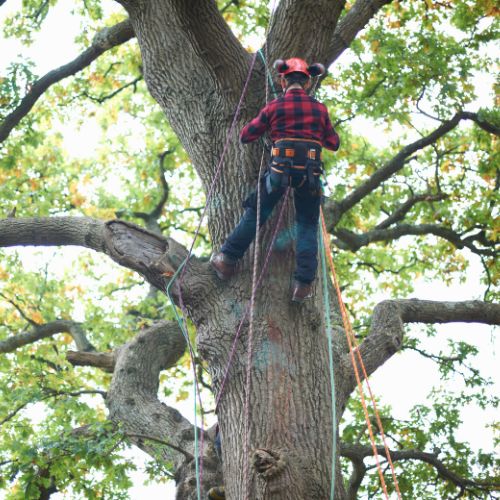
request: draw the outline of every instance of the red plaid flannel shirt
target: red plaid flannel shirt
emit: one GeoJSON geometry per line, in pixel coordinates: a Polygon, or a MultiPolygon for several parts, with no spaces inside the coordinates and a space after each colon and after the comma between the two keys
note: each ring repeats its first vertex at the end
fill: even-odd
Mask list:
{"type": "Polygon", "coordinates": [[[284,138],[299,138],[319,141],[326,148],[332,150],[338,150],[340,143],[339,137],[331,124],[326,106],[307,94],[303,89],[289,89],[284,96],[271,101],[260,111],[259,115],[246,125],[242,130],[240,136],[241,142],[246,143],[256,140],[268,130],[273,143],[284,138]]]}

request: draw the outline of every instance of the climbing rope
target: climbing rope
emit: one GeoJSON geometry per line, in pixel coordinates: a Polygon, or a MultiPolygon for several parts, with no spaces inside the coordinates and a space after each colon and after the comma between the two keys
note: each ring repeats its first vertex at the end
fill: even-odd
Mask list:
{"type": "Polygon", "coordinates": [[[193,347],[190,341],[188,333],[186,320],[187,312],[183,302],[182,291],[182,281],[197,238],[199,235],[202,223],[205,216],[221,171],[224,159],[228,149],[229,143],[239,116],[244,98],[246,94],[250,80],[251,75],[256,61],[257,53],[255,53],[251,61],[241,95],[234,114],[232,122],[226,136],[226,139],[221,156],[218,163],[206,198],[206,202],[198,225],[186,258],[174,274],[165,290],[172,304],[175,316],[187,343],[190,355],[194,378],[193,383],[193,391],[195,403],[195,421],[194,425],[195,447],[195,460],[197,491],[197,499],[201,500],[201,491],[203,472],[203,457],[199,455],[203,455],[204,419],[204,414],[202,406],[201,397],[196,371],[196,364],[193,347]],[[179,304],[182,314],[182,321],[179,315],[170,293],[170,289],[177,278],[178,278],[177,284],[179,293],[179,304]],[[200,404],[201,416],[200,441],[200,453],[198,453],[197,422],[197,398],[200,404]]]}
{"type": "MultiPolygon", "coordinates": [[[[225,386],[227,382],[229,373],[235,354],[237,342],[241,333],[243,324],[249,313],[250,307],[250,301],[246,305],[246,306],[235,334],[231,348],[230,354],[227,362],[222,381],[216,400],[216,408],[217,408],[223,395],[225,386]]],[[[260,286],[267,270],[269,263],[272,251],[283,216],[290,189],[289,186],[284,195],[277,221],[267,251],[263,266],[256,285],[257,291],[260,286]]]]}
{"type": "MultiPolygon", "coordinates": [[[[206,213],[222,168],[223,163],[229,144],[232,135],[240,113],[243,101],[247,91],[250,79],[256,60],[258,52],[262,55],[262,51],[257,51],[253,56],[238,104],[234,114],[232,122],[228,131],[222,153],[216,168],[211,185],[207,194],[206,201],[200,220],[186,258],[171,278],[165,290],[172,304],[175,316],[181,330],[186,340],[190,354],[194,377],[193,386],[195,413],[194,433],[195,437],[195,462],[197,486],[197,499],[201,500],[201,489],[203,470],[203,457],[199,458],[203,453],[203,429],[204,425],[203,418],[203,410],[201,398],[201,392],[199,388],[196,371],[196,365],[193,346],[190,341],[187,329],[186,317],[186,310],[183,302],[182,291],[182,281],[187,268],[187,264],[192,253],[197,238],[200,232],[201,226],[206,213]],[[178,277],[179,305],[182,312],[182,320],[178,313],[171,295],[170,290],[173,284],[178,277]],[[199,400],[201,412],[201,426],[200,437],[201,449],[199,454],[198,452],[197,406],[197,400],[199,400]]],[[[258,283],[256,286],[252,285],[254,293],[253,301],[255,299],[255,293],[258,283]]],[[[233,343],[232,354],[234,353],[236,338],[233,343]]],[[[224,379],[226,379],[229,369],[228,365],[224,379]]],[[[217,405],[222,392],[220,392],[217,399],[217,405]]],[[[274,243],[275,236],[271,245],[274,243]]]]}
{"type": "Polygon", "coordinates": [[[257,278],[259,258],[260,236],[261,196],[261,182],[262,168],[264,161],[264,149],[262,152],[258,176],[257,189],[256,231],[254,246],[252,281],[252,288],[250,302],[249,325],[247,347],[247,359],[245,389],[244,416],[244,499],[248,499],[248,495],[249,464],[248,463],[250,451],[249,432],[250,408],[251,376],[251,370],[253,350],[254,316],[255,318],[255,304],[257,288],[257,278]]]}
{"type": "Polygon", "coordinates": [[[330,312],[330,304],[328,288],[327,271],[325,253],[325,245],[323,232],[320,230],[320,245],[322,269],[323,301],[325,316],[325,322],[328,345],[329,364],[331,391],[332,421],[332,455],[331,478],[330,500],[334,500],[336,472],[335,474],[336,466],[337,434],[336,426],[337,428],[336,401],[333,353],[332,330],[330,312]]]}
{"type": "MultiPolygon", "coordinates": [[[[265,154],[265,146],[262,151],[257,180],[257,189],[256,226],[254,246],[252,278],[252,285],[250,303],[249,322],[247,346],[247,359],[245,383],[244,418],[244,462],[243,467],[244,499],[248,500],[249,496],[249,470],[250,442],[250,434],[249,430],[250,412],[251,374],[253,351],[254,319],[255,319],[255,304],[257,292],[258,271],[260,244],[261,191],[261,180],[265,154]]],[[[265,68],[265,100],[267,105],[269,92],[269,81],[275,90],[266,62],[267,57],[267,42],[265,46],[266,57],[260,48],[258,53],[261,57],[265,68]]],[[[266,29],[265,39],[267,37],[269,24],[266,29]]],[[[271,245],[269,252],[273,249],[271,245]]]]}
{"type": "MultiPolygon", "coordinates": [[[[267,94],[268,94],[268,90],[269,84],[272,88],[272,91],[274,95],[274,97],[278,97],[279,93],[276,89],[269,70],[267,63],[266,58],[262,52],[262,48],[257,51],[261,58],[265,68],[266,76],[267,74],[266,83],[266,103],[268,99],[267,94]]],[[[266,46],[266,52],[267,50],[267,44],[266,46]]]]}
{"type": "Polygon", "coordinates": [[[351,360],[353,366],[364,413],[369,433],[372,448],[376,462],[378,471],[385,497],[389,498],[383,473],[381,467],[369,414],[363,392],[361,378],[359,373],[358,362],[361,369],[368,389],[377,423],[382,438],[387,459],[390,465],[392,475],[395,489],[400,500],[402,499],[393,464],[380,417],[374,396],[369,383],[367,374],[360,350],[359,350],[355,336],[352,329],[345,305],[343,301],[330,247],[327,242],[327,230],[323,211],[321,207],[320,212],[324,246],[330,266],[332,283],[335,288],[348,343],[351,360]],[[358,361],[357,363],[353,352],[356,352],[358,361]]]}
{"type": "Polygon", "coordinates": [[[193,387],[194,397],[194,436],[195,468],[197,480],[197,496],[198,500],[201,500],[201,477],[200,466],[198,438],[197,400],[200,399],[201,419],[201,437],[203,434],[203,409],[201,405],[201,395],[197,379],[196,368],[194,361],[194,351],[188,334],[186,322],[184,316],[181,319],[171,295],[171,287],[177,277],[186,264],[188,258],[186,258],[175,272],[166,286],[164,286],[164,290],[170,301],[171,302],[175,317],[182,333],[186,341],[190,355],[193,372],[193,377],[194,383],[193,387]]]}

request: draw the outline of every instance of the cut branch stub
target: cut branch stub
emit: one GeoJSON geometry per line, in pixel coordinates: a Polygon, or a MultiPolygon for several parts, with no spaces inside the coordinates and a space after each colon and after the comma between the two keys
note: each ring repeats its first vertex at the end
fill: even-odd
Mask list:
{"type": "Polygon", "coordinates": [[[253,463],[254,467],[258,473],[267,479],[280,473],[285,467],[287,462],[284,454],[281,452],[268,449],[256,449],[253,458],[253,463]]]}
{"type": "Polygon", "coordinates": [[[187,249],[173,240],[150,232],[138,226],[119,220],[106,222],[104,235],[107,251],[114,260],[122,265],[135,270],[160,289],[164,289],[164,281],[161,276],[171,277],[188,254],[187,249]]]}
{"type": "Polygon", "coordinates": [[[112,373],[114,369],[116,358],[116,351],[108,353],[104,352],[90,352],[72,351],[68,351],[66,355],[67,360],[74,366],[91,366],[99,368],[104,371],[112,373]]]}

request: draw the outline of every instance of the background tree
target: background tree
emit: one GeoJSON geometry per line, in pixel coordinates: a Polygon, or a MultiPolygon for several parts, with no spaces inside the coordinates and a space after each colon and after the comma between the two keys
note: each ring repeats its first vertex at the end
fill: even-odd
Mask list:
{"type": "MultiPolygon", "coordinates": [[[[225,482],[228,498],[329,498],[332,448],[331,388],[320,279],[312,302],[296,308],[288,302],[293,259],[293,216],[289,201],[257,298],[252,344],[244,318],[251,289],[252,256],[245,257],[237,277],[227,284],[218,283],[205,258],[212,248],[217,248],[241,215],[241,202],[255,185],[263,144],[241,147],[236,139],[237,131],[267,100],[265,61],[295,55],[331,66],[331,74],[322,81],[317,94],[331,106],[343,144],[338,154],[325,157],[332,192],[324,208],[336,262],[369,375],[399,351],[413,350],[438,362],[443,379],[456,390],[436,389],[429,404],[418,405],[404,422],[392,417],[390,407],[382,407],[382,418],[404,498],[493,497],[499,483],[492,453],[476,452],[455,437],[461,406],[473,401],[484,408],[498,405],[473,360],[475,348],[457,338],[446,352],[427,352],[421,344],[425,331],[403,332],[405,323],[433,324],[458,321],[500,324],[500,312],[495,300],[498,219],[494,218],[500,180],[496,147],[500,121],[492,99],[482,94],[483,108],[477,104],[478,82],[494,63],[491,47],[498,31],[495,2],[358,0],[354,2],[280,0],[275,7],[251,1],[214,2],[207,0],[122,0],[122,11],[96,0],[88,0],[71,8],[83,25],[75,40],[83,50],[74,60],[40,77],[28,59],[13,60],[0,81],[2,157],[0,161],[1,194],[6,218],[0,221],[0,246],[83,247],[92,251],[34,250],[27,254],[6,248],[1,254],[1,424],[0,481],[8,498],[47,498],[58,490],[82,497],[127,497],[132,466],[123,449],[131,443],[151,455],[150,476],[176,479],[178,499],[196,498],[194,429],[173,406],[186,395],[185,380],[192,368],[183,337],[164,296],[160,294],[189,252],[172,237],[188,245],[215,179],[197,249],[172,292],[189,317],[191,340],[196,342],[197,374],[220,401],[216,411],[224,444],[222,464],[213,452],[213,429],[204,434],[201,489],[225,482]],[[407,300],[418,276],[447,281],[467,276],[469,261],[480,259],[484,296],[460,303],[407,300]],[[85,139],[92,119],[102,127],[91,151],[70,155],[66,137],[73,126],[85,139]],[[244,321],[226,382],[224,376],[238,324],[244,321]],[[234,129],[230,127],[248,74],[251,80],[234,129]],[[387,132],[386,144],[368,131],[375,124],[387,132]],[[379,289],[391,298],[374,307],[379,289]],[[33,406],[44,416],[34,418],[33,406]],[[245,379],[250,366],[251,387],[245,379]]],[[[338,440],[335,498],[382,497],[362,416],[337,304],[330,293],[333,317],[338,440]]],[[[4,34],[29,45],[57,6],[55,1],[27,1],[4,22],[4,34]]],[[[262,261],[278,219],[276,214],[263,232],[261,254],[262,261]]],[[[386,470],[389,492],[395,486],[386,470]]],[[[479,92],[489,95],[488,81],[479,92]]]]}

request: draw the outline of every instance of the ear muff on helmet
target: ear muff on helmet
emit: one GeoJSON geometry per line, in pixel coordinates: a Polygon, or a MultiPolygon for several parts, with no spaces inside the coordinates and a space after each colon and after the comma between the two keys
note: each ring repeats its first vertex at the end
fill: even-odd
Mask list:
{"type": "Polygon", "coordinates": [[[325,67],[319,63],[315,63],[310,65],[309,66],[305,60],[298,58],[291,58],[286,60],[279,59],[274,62],[273,66],[276,70],[281,76],[285,76],[290,73],[297,72],[303,73],[309,77],[314,77],[319,76],[325,73],[325,67]]]}
{"type": "Polygon", "coordinates": [[[320,63],[314,63],[307,68],[309,72],[309,74],[313,77],[319,76],[325,73],[325,66],[320,63]]]}
{"type": "Polygon", "coordinates": [[[280,59],[279,59],[274,62],[273,66],[276,71],[281,74],[285,73],[289,68],[289,67],[284,60],[280,59]]]}

